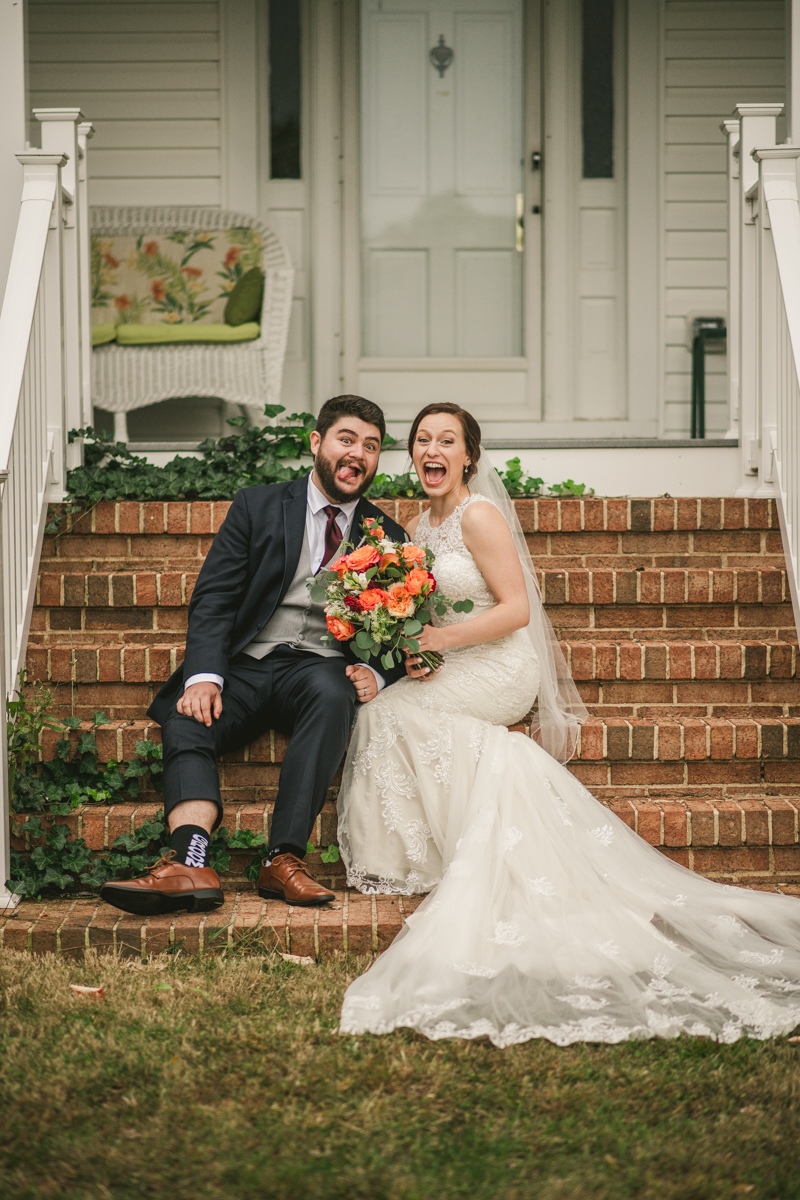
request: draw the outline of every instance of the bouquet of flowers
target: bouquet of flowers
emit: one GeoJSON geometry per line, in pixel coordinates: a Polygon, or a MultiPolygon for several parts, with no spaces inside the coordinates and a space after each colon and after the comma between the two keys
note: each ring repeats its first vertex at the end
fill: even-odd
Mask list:
{"type": "Polygon", "coordinates": [[[434,564],[433,552],[411,543],[392,542],[375,518],[366,518],[362,524],[363,542],[355,549],[345,542],[341,557],[331,563],[327,571],[307,580],[312,600],[324,604],[328,632],[321,640],[331,646],[337,641],[352,642],[352,652],[364,663],[377,656],[386,670],[402,662],[403,650],[418,654],[433,672],[444,661],[438,652],[421,651],[417,637],[435,613],[442,617],[450,606],[455,612],[470,612],[474,606],[472,600],[450,601],[438,594],[436,580],[431,570],[434,564]]]}

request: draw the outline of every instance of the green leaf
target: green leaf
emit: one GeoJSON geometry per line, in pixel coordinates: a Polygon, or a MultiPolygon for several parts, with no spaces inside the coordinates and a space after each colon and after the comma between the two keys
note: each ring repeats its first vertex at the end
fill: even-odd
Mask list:
{"type": "Polygon", "coordinates": [[[339,862],[340,858],[340,854],[338,846],[334,844],[330,844],[326,849],[322,850],[320,855],[321,861],[327,864],[339,862]]]}
{"type": "Polygon", "coordinates": [[[404,622],[404,633],[407,635],[415,635],[422,631],[422,624],[420,620],[414,618],[410,618],[404,622]]]}
{"type": "Polygon", "coordinates": [[[365,630],[360,630],[356,635],[355,641],[358,646],[369,651],[374,651],[377,645],[371,635],[365,630]]]}
{"type": "Polygon", "coordinates": [[[307,846],[306,850],[307,854],[315,854],[316,848],[309,838],[307,842],[307,846]]]}
{"type": "Polygon", "coordinates": [[[63,719],[62,724],[65,728],[72,730],[79,729],[81,724],[81,718],[75,716],[71,716],[63,719]]]}
{"type": "Polygon", "coordinates": [[[328,598],[326,588],[316,585],[312,585],[309,589],[311,600],[315,603],[325,603],[328,598]]]}
{"type": "Polygon", "coordinates": [[[390,651],[381,656],[380,661],[381,663],[387,671],[392,669],[394,665],[394,660],[392,652],[390,651]]]}
{"type": "Polygon", "coordinates": [[[350,644],[354,655],[361,661],[367,664],[371,656],[370,651],[359,646],[351,642],[350,644]]]}
{"type": "Polygon", "coordinates": [[[420,646],[419,641],[415,639],[407,639],[404,644],[404,647],[413,653],[418,653],[420,646]]]}

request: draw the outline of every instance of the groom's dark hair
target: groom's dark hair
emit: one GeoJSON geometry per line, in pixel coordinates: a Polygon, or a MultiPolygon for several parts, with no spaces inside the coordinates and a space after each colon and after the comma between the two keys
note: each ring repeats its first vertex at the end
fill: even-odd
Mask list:
{"type": "Polygon", "coordinates": [[[384,414],[378,405],[362,397],[354,395],[343,395],[327,400],[323,405],[317,417],[316,430],[323,440],[331,427],[342,417],[355,417],[378,428],[383,443],[386,431],[384,414]]]}

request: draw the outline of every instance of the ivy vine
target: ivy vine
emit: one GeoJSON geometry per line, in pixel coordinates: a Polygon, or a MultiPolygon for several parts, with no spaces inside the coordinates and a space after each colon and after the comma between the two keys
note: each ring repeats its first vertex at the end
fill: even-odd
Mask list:
{"type": "MultiPolygon", "coordinates": [[[[129,450],[125,443],[114,441],[108,433],[89,427],[69,431],[69,442],[82,438],[84,464],[67,473],[67,503],[49,520],[48,532],[57,533],[64,513],[83,511],[104,500],[114,501],[223,500],[232,498],[241,487],[287,481],[304,476],[310,469],[310,436],[317,419],[310,413],[293,413],[280,422],[263,428],[249,425],[246,416],[232,417],[226,422],[235,431],[215,441],[209,438],[199,445],[201,458],[178,456],[163,466],[155,466],[129,450]]],[[[525,474],[518,457],[508,461],[500,476],[512,497],[532,497],[544,495],[593,495],[593,491],[571,480],[547,486],[541,478],[525,474]]],[[[376,474],[368,494],[373,499],[396,497],[419,498],[425,495],[415,473],[376,474]]],[[[265,405],[264,414],[272,422],[286,411],[282,405],[265,405]]],[[[399,444],[387,434],[384,450],[399,444]]]]}

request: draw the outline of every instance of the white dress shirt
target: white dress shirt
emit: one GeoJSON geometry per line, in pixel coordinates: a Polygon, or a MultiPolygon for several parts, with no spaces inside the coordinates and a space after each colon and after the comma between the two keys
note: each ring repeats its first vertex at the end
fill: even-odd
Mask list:
{"type": "MultiPolygon", "coordinates": [[[[327,516],[323,510],[327,506],[332,503],[317,487],[309,473],[308,482],[306,520],[306,533],[308,540],[312,573],[316,574],[322,565],[325,547],[325,533],[327,525],[327,516]]],[[[341,510],[336,518],[336,524],[345,540],[358,503],[357,499],[343,504],[335,505],[341,510]]],[[[198,673],[189,678],[184,685],[184,689],[198,682],[213,682],[223,691],[224,678],[215,673],[198,673]]],[[[365,664],[375,677],[379,692],[385,685],[385,680],[375,668],[365,664]]]]}

